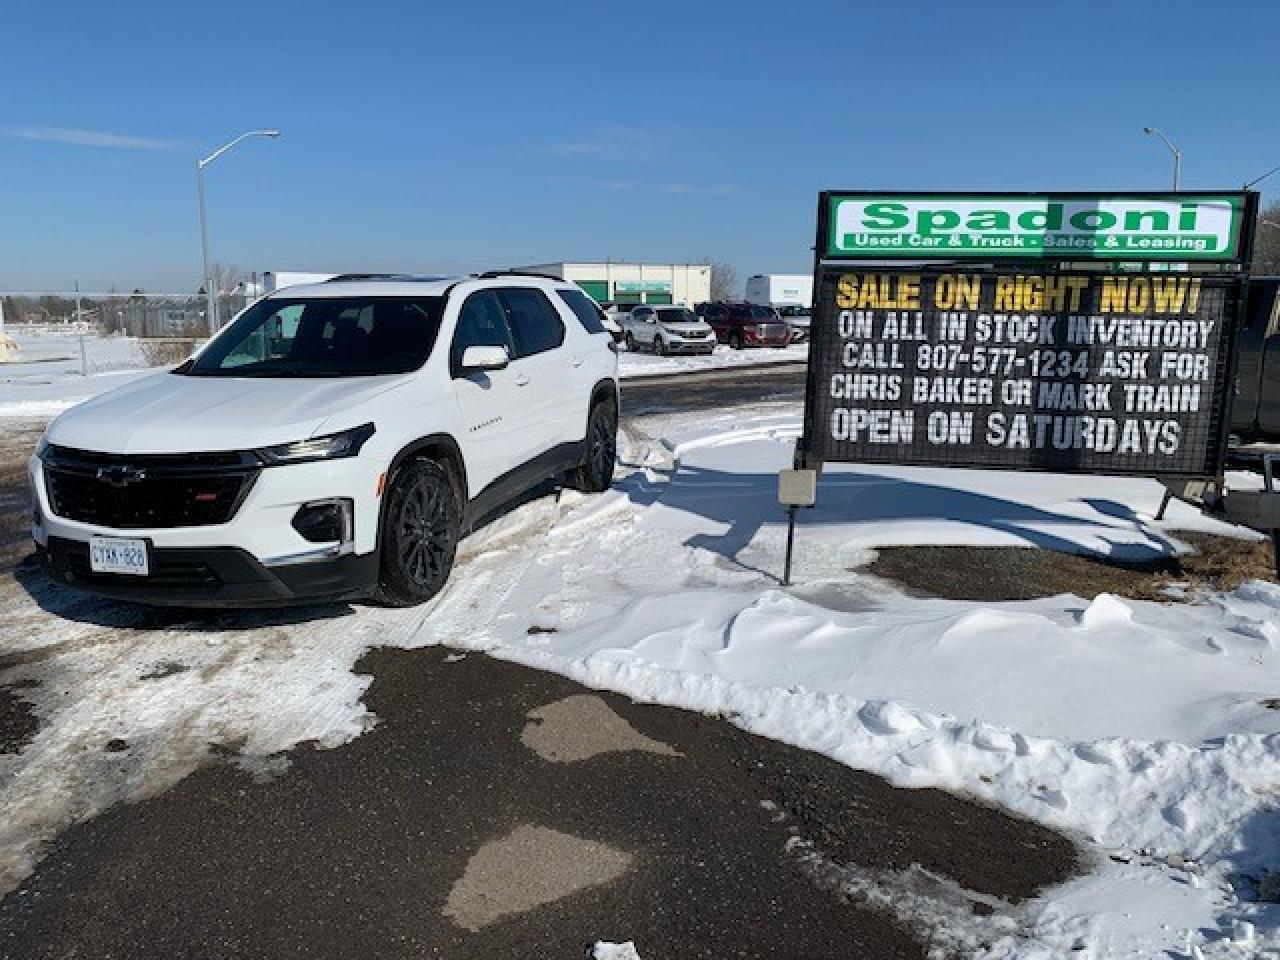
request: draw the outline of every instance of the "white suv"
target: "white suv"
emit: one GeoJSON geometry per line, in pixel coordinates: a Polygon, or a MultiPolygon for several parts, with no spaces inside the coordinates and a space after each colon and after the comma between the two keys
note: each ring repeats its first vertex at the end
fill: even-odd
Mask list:
{"type": "Polygon", "coordinates": [[[464,278],[349,277],[282,290],[250,306],[189,361],[76,406],[51,423],[30,464],[37,552],[53,579],[97,593],[149,603],[190,606],[249,606],[371,596],[396,606],[424,602],[446,583],[460,536],[486,514],[546,479],[565,475],[583,491],[606,490],[613,476],[618,408],[617,358],[594,303],[572,283],[532,275],[493,273],[464,278]]]}
{"type": "Polygon", "coordinates": [[[636,306],[623,316],[622,325],[626,345],[629,351],[636,351],[642,344],[661,356],[679,353],[711,354],[717,344],[713,328],[687,308],[671,306],[636,306]]]}

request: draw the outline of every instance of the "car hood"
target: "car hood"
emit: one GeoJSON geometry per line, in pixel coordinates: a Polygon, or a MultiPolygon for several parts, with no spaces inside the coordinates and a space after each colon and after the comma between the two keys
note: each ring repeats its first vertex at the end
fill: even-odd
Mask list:
{"type": "Polygon", "coordinates": [[[321,379],[297,378],[245,378],[189,376],[166,373],[149,376],[75,406],[53,421],[46,436],[50,443],[79,449],[123,453],[169,453],[246,449],[306,439],[317,434],[324,427],[337,431],[374,419],[359,412],[359,406],[374,397],[409,383],[413,375],[321,379]]]}

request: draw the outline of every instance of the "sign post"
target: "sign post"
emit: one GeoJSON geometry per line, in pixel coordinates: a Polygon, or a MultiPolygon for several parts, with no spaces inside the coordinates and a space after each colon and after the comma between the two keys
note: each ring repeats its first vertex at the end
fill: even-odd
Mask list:
{"type": "Polygon", "coordinates": [[[1228,433],[1236,331],[1242,312],[1258,194],[1240,191],[1219,193],[1033,194],[905,194],[824,192],[820,195],[814,261],[814,302],[803,433],[797,445],[796,468],[816,470],[825,462],[853,462],[1220,480],[1228,433]]]}

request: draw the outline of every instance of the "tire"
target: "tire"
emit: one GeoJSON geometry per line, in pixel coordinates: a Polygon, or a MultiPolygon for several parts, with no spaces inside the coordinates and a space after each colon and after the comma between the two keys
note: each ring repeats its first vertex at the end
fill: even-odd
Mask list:
{"type": "Polygon", "coordinates": [[[616,458],[617,411],[615,403],[610,397],[596,402],[589,415],[585,440],[586,451],[584,463],[572,470],[568,478],[570,486],[583,492],[598,493],[608,489],[612,483],[616,458]]]}
{"type": "Polygon", "coordinates": [[[461,529],[461,518],[457,495],[448,473],[440,464],[429,460],[416,460],[407,464],[396,473],[388,491],[379,533],[380,573],[375,599],[382,604],[400,607],[422,604],[435,596],[446,583],[453,564],[461,529]]]}
{"type": "Polygon", "coordinates": [[[728,337],[728,343],[731,348],[737,350],[743,349],[743,342],[741,334],[737,332],[731,332],[728,337]]]}
{"type": "Polygon", "coordinates": [[[624,342],[626,349],[630,352],[637,352],[637,347],[636,342],[632,333],[628,331],[624,337],[624,342]]]}

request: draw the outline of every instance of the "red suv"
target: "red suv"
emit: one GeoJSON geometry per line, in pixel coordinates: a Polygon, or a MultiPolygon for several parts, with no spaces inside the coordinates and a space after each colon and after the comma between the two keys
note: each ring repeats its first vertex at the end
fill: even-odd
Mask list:
{"type": "Polygon", "coordinates": [[[698,315],[712,326],[719,342],[726,343],[736,349],[752,346],[786,347],[791,341],[791,330],[772,307],[743,303],[712,302],[700,305],[697,311],[698,315]]]}

